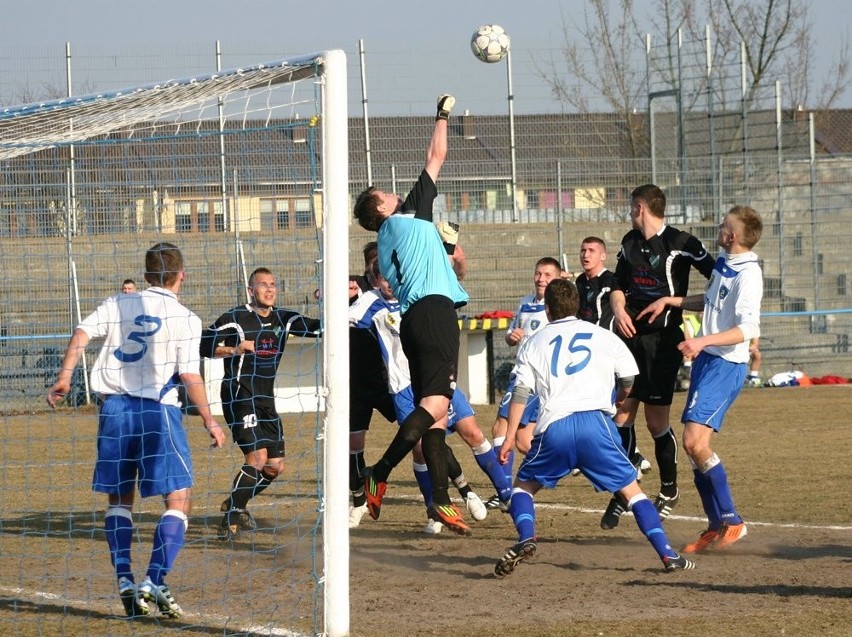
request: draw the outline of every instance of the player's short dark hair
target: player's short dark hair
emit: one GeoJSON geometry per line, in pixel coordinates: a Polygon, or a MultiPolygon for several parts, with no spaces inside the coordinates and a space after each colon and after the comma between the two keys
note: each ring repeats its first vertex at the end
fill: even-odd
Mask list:
{"type": "Polygon", "coordinates": [[[252,272],[249,277],[248,282],[248,287],[253,287],[255,281],[256,275],[261,274],[266,274],[274,276],[273,272],[269,269],[265,267],[256,267],[252,272]]]}
{"type": "Polygon", "coordinates": [[[562,268],[561,263],[556,259],[552,257],[541,257],[536,263],[535,267],[537,268],[540,266],[550,266],[554,267],[561,272],[562,268]]]}
{"type": "Polygon", "coordinates": [[[179,248],[172,243],[162,242],[153,246],[146,252],[145,261],[145,280],[152,285],[162,287],[171,285],[176,281],[178,276],[184,269],[184,261],[183,256],[179,248]]]}
{"type": "Polygon", "coordinates": [[[363,249],[363,255],[364,261],[365,271],[369,269],[370,265],[373,261],[377,260],[378,252],[378,245],[376,241],[373,241],[366,243],[363,249]]]}
{"type": "Polygon", "coordinates": [[[657,186],[653,184],[647,184],[636,187],[631,193],[631,201],[643,201],[655,217],[663,218],[665,214],[666,204],[666,197],[663,191],[657,186]]]}
{"type": "Polygon", "coordinates": [[[362,227],[369,231],[378,231],[385,218],[378,212],[379,200],[377,193],[377,188],[371,186],[358,195],[354,207],[354,216],[362,227]]]}
{"type": "Polygon", "coordinates": [[[739,239],[740,244],[749,249],[753,248],[760,239],[762,235],[763,225],[762,220],[758,212],[751,207],[738,205],[730,209],[728,214],[737,218],[744,225],[744,233],[739,239]]]}
{"type": "Polygon", "coordinates": [[[378,259],[373,259],[367,266],[366,275],[367,279],[371,286],[378,287],[381,277],[378,259]]]}
{"type": "Polygon", "coordinates": [[[606,250],[606,244],[604,240],[596,236],[588,236],[581,241],[581,245],[588,243],[596,243],[601,245],[606,250]]]}
{"type": "Polygon", "coordinates": [[[136,285],[134,280],[133,279],[127,278],[122,283],[123,287],[125,285],[136,285]]]}
{"type": "Polygon", "coordinates": [[[545,290],[544,299],[547,315],[551,322],[570,316],[576,316],[579,309],[579,294],[576,285],[571,281],[561,278],[557,278],[549,282],[545,290]]]}

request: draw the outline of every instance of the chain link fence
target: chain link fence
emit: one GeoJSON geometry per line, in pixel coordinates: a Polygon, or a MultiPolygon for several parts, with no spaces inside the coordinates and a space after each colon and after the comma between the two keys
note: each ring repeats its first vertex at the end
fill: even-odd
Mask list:
{"type": "MultiPolygon", "coordinates": [[[[763,262],[765,281],[763,352],[766,374],[796,367],[811,375],[852,375],[847,335],[852,331],[848,276],[851,261],[846,246],[852,236],[852,159],[845,141],[852,119],[849,111],[809,112],[783,106],[783,87],[773,82],[756,92],[743,91],[739,64],[717,69],[706,63],[706,40],[683,43],[674,57],[670,46],[647,50],[647,109],[626,113],[569,113],[548,93],[544,79],[553,52],[544,49],[514,50],[514,95],[507,95],[503,65],[485,65],[454,52],[437,52],[425,63],[415,51],[396,51],[348,46],[350,123],[350,195],[356,195],[369,183],[404,193],[422,168],[436,94],[454,89],[458,106],[451,119],[450,156],[440,178],[437,217],[462,223],[462,243],[469,260],[470,317],[493,310],[514,310],[519,298],[531,290],[533,263],[544,254],[560,257],[567,269],[577,270],[579,243],[588,234],[606,240],[611,267],[628,223],[629,191],[640,183],[655,182],[667,190],[669,222],[697,234],[712,250],[718,221],[731,205],[748,203],[761,212],[767,227],[756,249],[763,262]],[[513,97],[516,114],[509,118],[506,97],[513,97]]],[[[0,101],[4,105],[156,82],[325,48],[295,43],[292,51],[260,44],[240,48],[210,44],[120,50],[108,55],[93,46],[0,51],[0,101]]],[[[7,272],[21,272],[24,280],[9,286],[0,301],[4,370],[14,370],[20,355],[15,340],[39,330],[31,315],[32,307],[44,308],[69,328],[74,323],[66,291],[44,291],[38,284],[43,262],[64,268],[63,190],[66,172],[60,152],[52,156],[60,196],[45,197],[44,183],[21,184],[21,165],[6,161],[0,168],[0,256],[7,272]]],[[[139,257],[116,248],[123,243],[136,245],[152,229],[137,225],[130,204],[114,209],[101,182],[74,212],[77,233],[90,237],[78,245],[77,259],[95,262],[107,253],[109,264],[94,270],[81,299],[91,307],[114,290],[115,278],[134,269],[139,257]]],[[[177,228],[177,242],[210,263],[234,247],[220,207],[238,205],[238,199],[204,194],[176,182],[142,196],[152,200],[167,191],[174,205],[186,208],[188,218],[213,220],[177,228]]],[[[273,257],[278,239],[304,230],[298,219],[313,221],[312,194],[295,194],[260,206],[260,231],[242,236],[254,248],[250,256],[258,266],[273,257]]],[[[239,299],[241,283],[236,275],[207,285],[188,301],[206,321],[225,298],[239,299]]],[[[316,284],[312,277],[290,272],[284,304],[303,305],[316,284]]],[[[360,269],[360,247],[371,238],[353,224],[349,257],[353,272],[360,269]]],[[[495,368],[512,356],[495,337],[495,368]]],[[[76,175],[76,188],[85,194],[87,175],[76,175]]]]}

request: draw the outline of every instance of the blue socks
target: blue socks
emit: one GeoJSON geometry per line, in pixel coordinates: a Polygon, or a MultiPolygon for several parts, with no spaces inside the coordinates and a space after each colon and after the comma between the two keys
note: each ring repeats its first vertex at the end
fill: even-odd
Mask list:
{"type": "Polygon", "coordinates": [[[186,515],[177,510],[167,510],[162,516],[155,530],[152,552],[147,574],[154,584],[158,586],[162,585],[164,578],[172,568],[179,552],[184,544],[185,533],[188,523],[186,515]]]}
{"type": "Polygon", "coordinates": [[[627,508],[632,511],[638,526],[655,550],[660,558],[677,558],[677,554],[672,548],[664,531],[657,511],[653,504],[643,493],[631,499],[627,508]]]}
{"type": "Polygon", "coordinates": [[[488,476],[498,495],[501,501],[506,502],[511,497],[512,489],[512,480],[511,475],[507,476],[503,467],[500,463],[494,447],[487,440],[481,445],[473,449],[474,457],[481,470],[488,476]]]}
{"type": "Polygon", "coordinates": [[[708,519],[708,528],[712,530],[718,530],[721,524],[721,514],[715,500],[711,483],[707,476],[697,469],[694,469],[694,482],[702,503],[703,508],[708,519]]]}
{"type": "Polygon", "coordinates": [[[518,542],[535,538],[535,514],[533,496],[527,492],[518,488],[514,488],[512,494],[509,511],[518,532],[518,542]]]}
{"type": "Polygon", "coordinates": [[[110,505],[105,513],[104,526],[106,537],[110,551],[110,557],[116,573],[117,578],[126,577],[133,583],[134,579],[131,567],[131,550],[133,531],[133,523],[131,511],[119,505],[110,505]]]}
{"type": "MultiPolygon", "coordinates": [[[[511,450],[508,456],[508,461],[506,465],[499,465],[508,479],[510,485],[513,481],[513,472],[515,451],[511,450]]],[[[505,437],[496,437],[493,442],[493,447],[496,449],[500,449],[505,441],[505,437]]]]}
{"type": "Polygon", "coordinates": [[[420,464],[415,462],[413,465],[414,475],[425,504],[427,508],[432,505],[433,501],[431,480],[428,472],[428,468],[426,464],[420,464]]]}
{"type": "Polygon", "coordinates": [[[720,516],[721,522],[729,524],[738,524],[742,523],[742,519],[737,513],[733,502],[728,483],[726,471],[720,462],[704,473],[704,478],[710,483],[713,497],[720,516]]]}

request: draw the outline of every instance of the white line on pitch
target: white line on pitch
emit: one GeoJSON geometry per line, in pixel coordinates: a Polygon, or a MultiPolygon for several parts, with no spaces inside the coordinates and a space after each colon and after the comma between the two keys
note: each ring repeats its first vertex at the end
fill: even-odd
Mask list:
{"type": "MultiPolygon", "coordinates": [[[[224,626],[228,626],[228,630],[234,630],[241,633],[264,635],[279,637],[307,637],[305,634],[261,624],[252,624],[242,627],[238,627],[228,623],[234,618],[208,613],[185,613],[181,618],[198,622],[216,623],[224,626]]],[[[73,606],[83,610],[91,610],[91,600],[75,599],[62,595],[17,587],[0,586],[0,592],[6,595],[24,596],[31,599],[39,599],[59,602],[66,606],[73,606]]],[[[143,617],[134,621],[146,621],[143,617]]],[[[112,614],[108,608],[105,613],[112,614]]]]}
{"type": "MultiPolygon", "coordinates": [[[[766,522],[747,520],[747,525],[775,528],[835,531],[852,531],[852,526],[844,525],[819,525],[796,523],[766,522]]],[[[535,502],[536,508],[563,511],[571,511],[585,514],[600,515],[604,513],[603,509],[580,507],[557,503],[543,503],[535,502]]],[[[273,500],[259,501],[253,501],[253,509],[266,509],[288,504],[300,500],[317,500],[312,496],[289,496],[287,497],[278,497],[273,500]]],[[[667,519],[672,520],[699,522],[706,522],[706,518],[701,517],[670,514],[667,519]]],[[[393,494],[390,498],[409,501],[418,501],[422,499],[420,495],[406,494],[393,494]]],[[[219,512],[218,506],[213,505],[209,507],[199,506],[194,507],[195,511],[205,514],[211,511],[219,512]]],[[[74,517],[91,517],[93,512],[74,512],[63,515],[74,517]]],[[[134,513],[150,512],[142,508],[134,513]]],[[[624,516],[632,516],[632,512],[625,512],[624,516]]],[[[455,501],[464,504],[459,498],[455,501]]]]}
{"type": "MultiPolygon", "coordinates": [[[[793,523],[764,522],[747,520],[746,524],[750,526],[760,526],[776,528],[784,528],[818,530],[845,531],[852,531],[852,526],[836,525],[816,525],[793,523]]],[[[569,511],[587,514],[602,515],[605,510],[593,508],[579,507],[558,503],[541,503],[535,502],[536,508],[563,511],[569,511]]],[[[706,518],[700,517],[670,514],[666,520],[706,522],[706,518]]],[[[421,500],[421,496],[409,495],[394,495],[390,497],[405,500],[421,500]]],[[[625,512],[624,516],[632,516],[631,512],[625,512]]]]}

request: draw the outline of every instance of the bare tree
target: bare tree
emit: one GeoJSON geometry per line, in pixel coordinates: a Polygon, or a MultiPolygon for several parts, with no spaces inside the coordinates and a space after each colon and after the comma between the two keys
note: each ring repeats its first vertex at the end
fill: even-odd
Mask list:
{"type": "MultiPolygon", "coordinates": [[[[712,26],[712,62],[716,69],[738,67],[743,43],[747,70],[747,103],[752,104],[764,87],[772,86],[777,78],[786,88],[784,97],[790,107],[809,105],[819,109],[830,108],[852,84],[848,35],[840,42],[832,66],[824,78],[815,78],[813,38],[808,4],[797,0],[656,0],[653,16],[638,16],[634,0],[619,0],[617,16],[609,12],[612,2],[607,0],[589,0],[581,18],[562,14],[564,45],[560,59],[539,65],[540,75],[550,86],[553,93],[569,110],[589,113],[592,104],[624,115],[627,122],[631,114],[646,107],[645,44],[642,24],[651,24],[652,41],[662,43],[668,49],[652,71],[673,86],[677,83],[675,58],[679,34],[696,41],[704,39],[701,21],[712,26]],[[811,97],[818,88],[817,101],[811,104],[811,97]]],[[[723,93],[739,87],[739,74],[732,82],[718,82],[714,89],[723,93]]],[[[702,88],[698,83],[692,93],[692,101],[702,88]]],[[[633,130],[628,124],[627,135],[635,142],[633,130]]]]}
{"type": "Polygon", "coordinates": [[[733,53],[738,56],[740,41],[743,45],[749,80],[747,100],[750,102],[756,98],[761,88],[780,80],[785,89],[784,97],[790,107],[809,106],[816,109],[831,108],[844,91],[852,85],[850,74],[848,37],[844,37],[839,44],[836,56],[830,69],[820,81],[814,74],[815,56],[813,44],[813,27],[810,17],[809,4],[796,0],[706,0],[709,18],[720,43],[726,43],[726,55],[733,53]],[[811,97],[815,88],[819,88],[817,100],[811,104],[811,97]]]}
{"type": "MultiPolygon", "coordinates": [[[[13,99],[15,104],[32,104],[67,97],[67,91],[63,83],[58,82],[51,80],[46,80],[37,89],[28,84],[22,84],[16,88],[13,99]]],[[[90,80],[86,80],[74,89],[76,93],[82,95],[93,93],[95,84],[90,80]]]]}
{"type": "Polygon", "coordinates": [[[640,125],[633,125],[631,116],[644,104],[644,58],[636,53],[642,45],[641,32],[636,22],[633,0],[622,0],[618,16],[614,18],[610,14],[609,3],[604,0],[593,0],[586,5],[581,20],[570,19],[563,8],[562,16],[564,44],[560,52],[561,60],[551,60],[546,69],[539,65],[539,74],[549,85],[554,95],[570,110],[583,113],[597,110],[613,112],[622,116],[626,125],[624,132],[633,157],[638,155],[639,139],[643,132],[640,125]],[[594,97],[595,109],[589,96],[594,97]]]}

